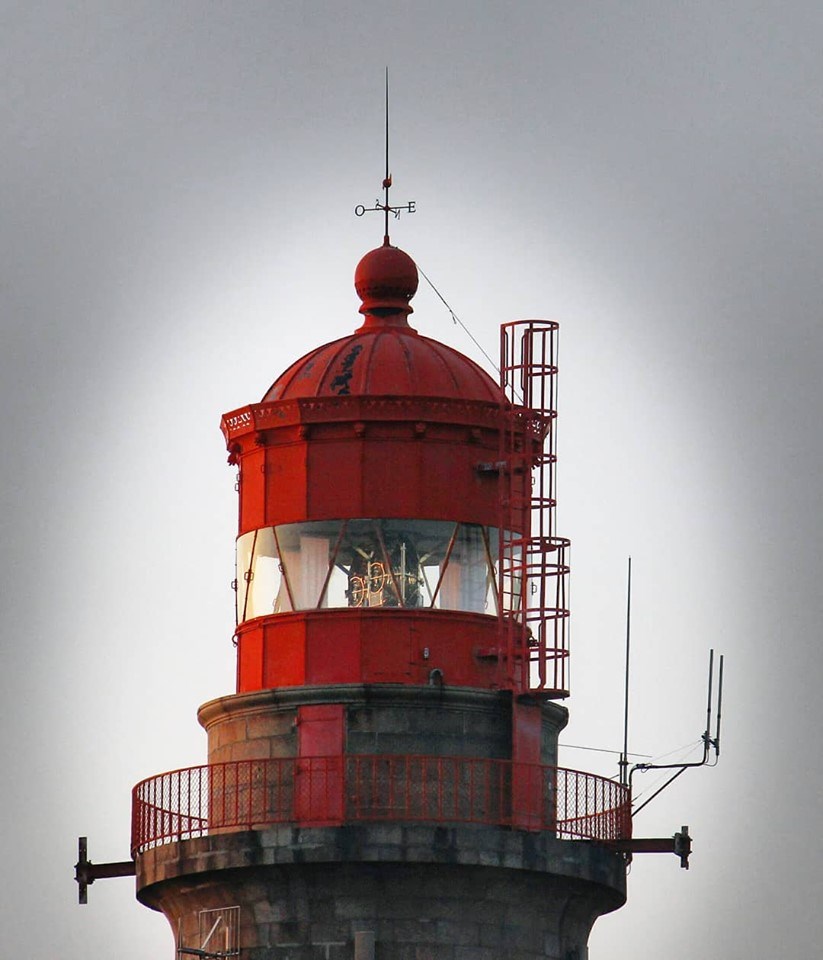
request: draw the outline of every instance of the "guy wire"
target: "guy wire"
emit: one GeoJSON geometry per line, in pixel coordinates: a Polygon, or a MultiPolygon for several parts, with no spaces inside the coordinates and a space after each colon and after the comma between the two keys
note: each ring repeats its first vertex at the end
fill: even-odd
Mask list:
{"type": "Polygon", "coordinates": [[[423,277],[444,305],[450,314],[455,324],[459,325],[499,375],[500,371],[497,365],[465,325],[458,317],[445,299],[427,275],[420,267],[418,262],[417,266],[418,271],[423,277]]]}

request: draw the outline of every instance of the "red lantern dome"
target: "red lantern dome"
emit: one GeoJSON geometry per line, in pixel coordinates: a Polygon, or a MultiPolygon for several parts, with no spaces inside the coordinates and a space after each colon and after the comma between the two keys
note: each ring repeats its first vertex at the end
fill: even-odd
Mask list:
{"type": "Polygon", "coordinates": [[[355,288],[362,301],[360,311],[366,318],[362,326],[352,334],[317,348],[290,366],[267,391],[262,402],[311,397],[388,396],[447,398],[499,403],[503,397],[500,388],[482,368],[455,350],[435,340],[422,336],[408,324],[407,316],[412,310],[409,301],[416,291],[418,283],[417,269],[412,258],[398,248],[385,245],[368,253],[362,258],[355,271],[355,288]]]}

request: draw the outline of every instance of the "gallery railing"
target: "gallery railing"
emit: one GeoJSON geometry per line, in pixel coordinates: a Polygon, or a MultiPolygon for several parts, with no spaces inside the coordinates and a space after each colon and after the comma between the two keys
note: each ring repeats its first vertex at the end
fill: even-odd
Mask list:
{"type": "Polygon", "coordinates": [[[596,775],[563,768],[493,759],[396,755],[351,755],[347,756],[246,760],[201,766],[155,775],[136,785],[133,791],[132,854],[138,854],[156,845],[232,830],[260,828],[276,824],[315,826],[362,822],[417,822],[488,825],[553,832],[558,838],[608,841],[631,836],[630,794],[620,783],[596,775]]]}

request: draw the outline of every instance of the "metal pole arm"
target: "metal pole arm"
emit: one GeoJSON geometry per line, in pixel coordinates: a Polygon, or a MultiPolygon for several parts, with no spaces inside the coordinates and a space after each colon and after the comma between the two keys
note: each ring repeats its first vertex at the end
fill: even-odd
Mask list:
{"type": "Polygon", "coordinates": [[[114,877],[134,876],[136,872],[135,862],[132,860],[99,864],[95,864],[87,859],[87,837],[78,837],[78,861],[75,866],[75,879],[79,886],[78,901],[81,905],[87,903],[87,889],[95,880],[114,877]]]}
{"type": "Polygon", "coordinates": [[[679,833],[667,838],[636,838],[615,840],[608,844],[611,848],[621,852],[632,853],[673,853],[679,857],[683,868],[688,869],[692,838],[688,834],[688,826],[684,825],[679,833]]]}

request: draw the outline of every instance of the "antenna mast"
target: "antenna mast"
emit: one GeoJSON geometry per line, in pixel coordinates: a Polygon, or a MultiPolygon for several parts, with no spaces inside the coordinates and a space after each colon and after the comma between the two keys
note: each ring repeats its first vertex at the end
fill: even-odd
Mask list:
{"type": "Polygon", "coordinates": [[[389,227],[389,213],[393,214],[395,219],[399,219],[401,211],[412,213],[416,212],[416,201],[409,201],[406,205],[392,206],[389,202],[389,190],[392,184],[392,179],[389,164],[389,72],[387,66],[385,72],[385,172],[382,186],[384,193],[383,203],[376,199],[373,207],[367,208],[361,204],[357,205],[354,211],[356,216],[360,217],[366,212],[384,212],[384,235],[383,242],[384,246],[390,246],[389,227]]]}
{"type": "MultiPolygon", "coordinates": [[[[633,773],[651,770],[668,770],[675,771],[644,802],[631,811],[632,819],[666,788],[688,769],[716,764],[720,753],[720,722],[723,674],[723,655],[719,660],[719,669],[715,729],[713,737],[711,730],[712,723],[714,650],[710,650],[706,729],[702,735],[703,755],[699,761],[667,764],[647,763],[635,764],[628,773],[628,784],[625,780],[628,755],[627,747],[628,737],[628,684],[631,577],[631,559],[629,558],[626,659],[626,696],[624,718],[624,745],[620,760],[620,783],[627,787],[631,798],[633,773]],[[714,750],[714,764],[710,761],[714,750]]],[[[631,857],[634,853],[651,852],[673,852],[680,858],[681,866],[688,870],[692,839],[689,835],[687,826],[683,826],[679,832],[668,838],[647,838],[625,837],[611,842],[611,846],[631,857]]]]}
{"type": "Polygon", "coordinates": [[[388,66],[385,70],[385,174],[383,182],[384,194],[384,244],[389,245],[389,229],[388,225],[389,209],[389,189],[391,185],[391,179],[389,165],[389,79],[388,66]]]}
{"type": "Polygon", "coordinates": [[[628,786],[628,736],[629,712],[630,649],[631,621],[631,556],[628,560],[627,589],[626,632],[625,655],[624,717],[624,726],[623,749],[619,762],[620,774],[620,783],[624,786],[628,786]]]}
{"type": "Polygon", "coordinates": [[[720,654],[719,663],[715,735],[711,734],[713,707],[713,684],[714,650],[711,648],[709,658],[707,708],[706,728],[701,737],[703,745],[703,755],[700,760],[693,762],[665,764],[643,763],[634,765],[629,774],[629,787],[634,772],[642,772],[650,770],[672,770],[676,771],[666,781],[639,806],[633,810],[632,816],[635,816],[677,778],[688,769],[709,765],[714,750],[714,764],[718,760],[720,752],[720,715],[722,696],[723,668],[724,657],[720,654]]]}

